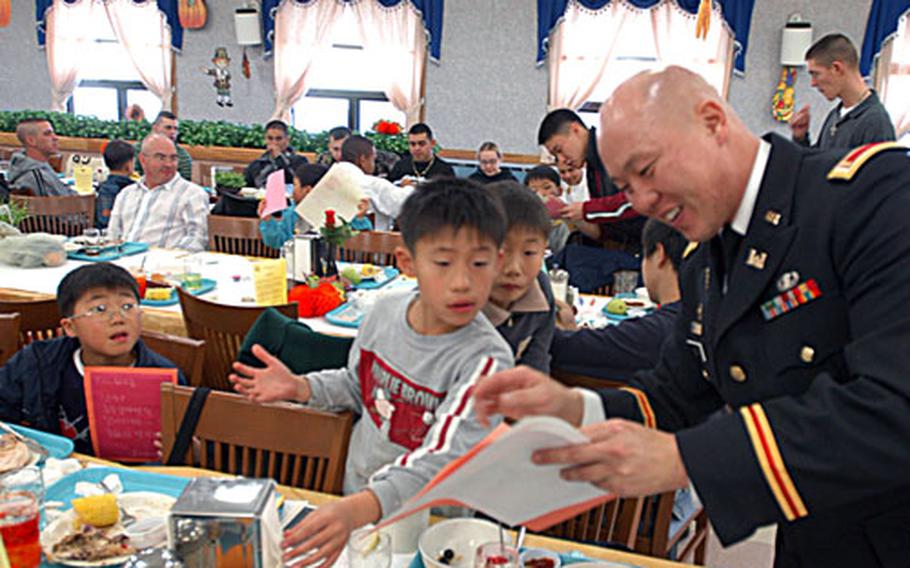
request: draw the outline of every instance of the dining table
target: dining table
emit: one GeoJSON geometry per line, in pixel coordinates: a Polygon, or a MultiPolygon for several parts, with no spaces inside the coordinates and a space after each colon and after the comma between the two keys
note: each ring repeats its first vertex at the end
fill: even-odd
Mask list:
{"type": "MultiPolygon", "coordinates": [[[[683,568],[692,565],[615,549],[528,533],[524,541],[524,548],[543,548],[557,553],[591,561],[621,563],[624,568],[683,568]]],[[[131,466],[78,454],[73,455],[86,467],[104,467],[121,468],[184,478],[213,477],[234,477],[226,473],[193,467],[151,465],[131,466]]],[[[276,490],[287,500],[306,501],[310,506],[318,507],[339,499],[339,496],[301,488],[279,485],[276,490]]],[[[406,555],[395,554],[390,568],[406,568],[412,565],[414,553],[406,555]]],[[[430,524],[441,521],[443,517],[431,516],[430,524]]]]}

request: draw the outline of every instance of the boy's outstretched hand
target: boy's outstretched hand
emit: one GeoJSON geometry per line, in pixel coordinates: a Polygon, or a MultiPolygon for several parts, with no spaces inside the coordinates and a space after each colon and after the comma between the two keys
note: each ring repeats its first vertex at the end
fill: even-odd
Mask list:
{"type": "Polygon", "coordinates": [[[324,561],[323,566],[332,566],[344,549],[353,530],[369,523],[378,521],[381,515],[381,507],[378,500],[371,491],[366,490],[322,506],[286,532],[281,545],[284,552],[283,560],[288,567],[304,567],[324,561]]]}
{"type": "Polygon", "coordinates": [[[269,402],[285,400],[295,400],[301,402],[307,402],[310,397],[310,390],[308,381],[304,378],[294,374],[278,359],[270,354],[259,343],[252,346],[252,353],[264,364],[266,368],[256,368],[237,362],[232,363],[236,373],[230,374],[229,379],[237,392],[254,402],[269,402]]]}
{"type": "Polygon", "coordinates": [[[559,417],[576,426],[580,426],[584,411],[584,402],[580,393],[571,389],[543,374],[526,366],[519,367],[494,374],[479,381],[474,391],[475,411],[480,424],[488,425],[490,416],[499,414],[509,418],[518,419],[526,416],[543,415],[559,417]]]}

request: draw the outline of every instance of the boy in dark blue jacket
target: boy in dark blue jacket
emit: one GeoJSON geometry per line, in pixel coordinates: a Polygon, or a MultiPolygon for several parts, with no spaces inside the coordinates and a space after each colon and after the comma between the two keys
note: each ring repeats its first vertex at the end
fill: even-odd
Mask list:
{"type": "Polygon", "coordinates": [[[130,144],[121,140],[113,140],[106,145],[103,154],[104,161],[110,173],[107,179],[99,186],[96,201],[96,208],[95,223],[98,228],[107,228],[115,199],[123,188],[136,183],[131,177],[134,172],[134,164],[135,148],[130,144]]]}
{"type": "Polygon", "coordinates": [[[483,313],[510,345],[517,365],[527,365],[545,373],[550,371],[550,348],[555,328],[556,308],[548,277],[541,269],[550,229],[550,221],[546,208],[534,192],[515,181],[502,181],[484,186],[499,199],[506,214],[507,231],[503,247],[504,256],[501,270],[495,281],[483,313]]]}
{"type": "MultiPolygon", "coordinates": [[[[141,317],[137,283],[125,269],[108,263],[97,263],[80,267],[67,275],[58,286],[57,297],[64,337],[31,343],[11,358],[0,370],[0,420],[25,424],[38,429],[73,439],[77,453],[93,454],[89,429],[83,385],[84,366],[109,366],[175,368],[175,364],[146,347],[139,338],[141,331],[141,317]]],[[[178,371],[180,384],[186,384],[184,376],[178,371]]]]}

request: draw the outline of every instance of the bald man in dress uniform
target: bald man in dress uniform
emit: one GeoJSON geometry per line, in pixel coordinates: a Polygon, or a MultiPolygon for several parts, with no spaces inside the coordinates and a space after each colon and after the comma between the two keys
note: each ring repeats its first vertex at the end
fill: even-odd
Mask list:
{"type": "Polygon", "coordinates": [[[848,153],[809,152],[778,135],[754,137],[721,97],[697,75],[675,66],[661,72],[640,74],[621,86],[603,107],[600,149],[612,178],[639,212],[670,224],[699,245],[682,267],[682,313],[655,369],[638,376],[628,389],[594,392],[567,388],[525,367],[498,374],[478,384],[475,396],[479,415],[497,413],[516,418],[534,414],[557,415],[581,427],[592,443],[536,453],[535,462],[564,464],[565,479],[590,482],[623,496],[649,495],[693,484],[723,545],[743,540],[761,526],[778,523],[775,566],[910,566],[910,222],[910,156],[894,143],[865,146],[848,153]]]}

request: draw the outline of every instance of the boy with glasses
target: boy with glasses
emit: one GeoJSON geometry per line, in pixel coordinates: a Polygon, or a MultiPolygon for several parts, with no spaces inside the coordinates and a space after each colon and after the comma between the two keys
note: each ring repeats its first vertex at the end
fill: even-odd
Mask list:
{"type": "MultiPolygon", "coordinates": [[[[147,348],[140,339],[141,323],[137,283],[125,269],[109,263],[96,263],[81,267],[68,274],[58,286],[57,299],[64,336],[31,343],[15,355],[0,370],[0,420],[16,423],[26,423],[31,427],[73,439],[77,453],[93,454],[83,384],[85,366],[106,366],[176,368],[176,364],[147,348]]],[[[183,374],[178,370],[179,383],[187,384],[183,374]]]]}

